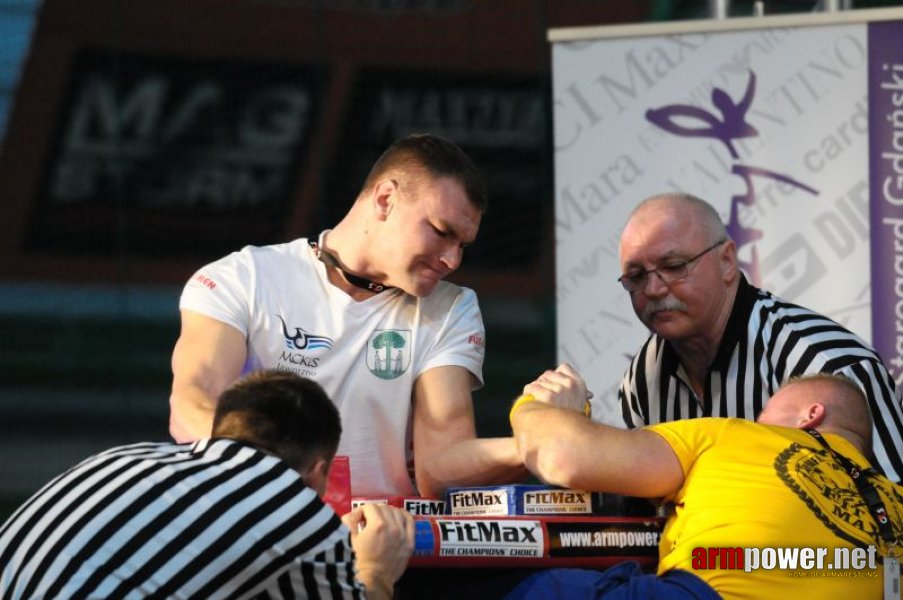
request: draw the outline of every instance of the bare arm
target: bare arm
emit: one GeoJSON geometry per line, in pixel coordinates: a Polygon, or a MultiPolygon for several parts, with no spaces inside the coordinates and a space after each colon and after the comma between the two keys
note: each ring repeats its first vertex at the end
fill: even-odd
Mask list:
{"type": "Polygon", "coordinates": [[[366,587],[368,600],[390,600],[393,596],[394,584],[403,574],[414,546],[414,528],[413,517],[405,511],[388,505],[365,504],[357,509],[343,516],[342,521],[351,530],[351,543],[356,556],[357,578],[366,587]]]}
{"type": "Polygon", "coordinates": [[[553,372],[548,372],[539,380],[525,387],[524,391],[536,397],[538,401],[524,403],[512,414],[512,425],[521,458],[532,473],[548,483],[574,489],[600,491],[642,497],[660,497],[675,493],[683,482],[683,470],[674,452],[663,438],[647,430],[624,430],[593,422],[582,415],[581,408],[586,396],[585,386],[579,376],[565,364],[553,372]]]}
{"type": "Polygon", "coordinates": [[[428,370],[419,377],[415,385],[413,427],[416,479],[419,492],[426,497],[441,498],[448,486],[499,484],[523,480],[528,474],[519,457],[513,438],[476,438],[472,400],[470,390],[473,375],[463,367],[447,366],[428,370]]]}
{"type": "Polygon", "coordinates": [[[172,357],[173,383],[170,399],[170,433],[177,442],[193,441],[210,435],[216,400],[224,389],[239,377],[246,357],[246,342],[242,333],[230,326],[211,318],[189,310],[182,310],[181,315],[182,324],[180,336],[175,346],[172,357]]]}

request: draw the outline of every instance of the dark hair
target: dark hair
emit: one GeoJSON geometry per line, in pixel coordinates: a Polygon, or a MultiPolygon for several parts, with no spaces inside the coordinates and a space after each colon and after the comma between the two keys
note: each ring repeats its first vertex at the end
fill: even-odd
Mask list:
{"type": "Polygon", "coordinates": [[[419,133],[410,135],[394,142],[375,162],[363,185],[362,191],[366,191],[375,184],[378,179],[388,172],[394,170],[405,171],[423,169],[434,179],[449,177],[459,182],[463,188],[471,204],[482,212],[486,211],[488,204],[487,192],[481,175],[470,157],[458,146],[449,140],[429,134],[419,133]]]}
{"type": "Polygon", "coordinates": [[[337,449],[341,432],[341,425],[338,410],[321,387],[313,381],[287,371],[263,370],[251,374],[237,381],[223,392],[218,401],[213,422],[213,437],[241,440],[284,460],[297,469],[302,470],[308,467],[318,458],[332,459],[337,449]]]}

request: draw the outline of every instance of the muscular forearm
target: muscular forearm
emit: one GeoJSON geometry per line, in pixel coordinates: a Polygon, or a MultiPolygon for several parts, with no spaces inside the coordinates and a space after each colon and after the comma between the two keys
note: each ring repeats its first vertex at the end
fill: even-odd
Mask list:
{"type": "Polygon", "coordinates": [[[179,442],[191,441],[210,436],[216,402],[223,390],[240,376],[247,355],[245,334],[230,325],[189,310],[182,310],[182,331],[174,349],[172,358],[173,382],[170,400],[170,434],[179,442]]]}
{"type": "Polygon", "coordinates": [[[598,491],[645,497],[661,497],[675,492],[683,482],[683,470],[674,452],[664,439],[656,434],[642,429],[626,430],[592,422],[579,413],[534,402],[525,405],[514,413],[512,421],[520,457],[530,471],[545,482],[569,488],[598,491]]]}
{"type": "Polygon", "coordinates": [[[183,443],[205,438],[210,436],[215,407],[215,403],[208,394],[198,387],[186,385],[174,388],[170,397],[170,418],[169,425],[170,435],[178,442],[183,443]]]}
{"type": "Polygon", "coordinates": [[[572,437],[587,420],[582,415],[572,411],[551,407],[538,403],[524,405],[515,412],[512,418],[519,460],[524,463],[529,471],[548,483],[569,487],[573,487],[580,473],[575,467],[579,462],[580,448],[572,437]]]}
{"type": "Polygon", "coordinates": [[[477,438],[460,441],[440,452],[416,453],[415,462],[417,466],[417,481],[419,492],[425,497],[442,498],[447,487],[503,484],[521,481],[529,475],[518,455],[517,448],[513,438],[477,438]]]}

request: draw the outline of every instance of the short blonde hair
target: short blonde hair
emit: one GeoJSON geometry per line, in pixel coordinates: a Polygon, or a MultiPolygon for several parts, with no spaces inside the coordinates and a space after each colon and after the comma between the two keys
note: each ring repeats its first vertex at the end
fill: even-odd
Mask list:
{"type": "Polygon", "coordinates": [[[830,385],[837,392],[814,399],[826,406],[826,420],[829,424],[841,427],[857,434],[863,439],[867,447],[871,447],[872,431],[873,426],[871,414],[866,396],[859,384],[842,374],[820,373],[814,373],[791,377],[785,382],[782,387],[793,385],[822,382],[830,385]]]}

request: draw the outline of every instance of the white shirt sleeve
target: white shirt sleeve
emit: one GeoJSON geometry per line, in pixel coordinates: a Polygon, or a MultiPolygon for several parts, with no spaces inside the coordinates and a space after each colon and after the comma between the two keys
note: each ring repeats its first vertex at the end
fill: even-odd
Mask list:
{"type": "Polygon", "coordinates": [[[429,369],[441,366],[463,366],[473,374],[477,382],[473,389],[481,388],[483,384],[482,368],[484,357],[485,330],[476,294],[468,288],[459,288],[458,292],[445,316],[444,321],[439,328],[434,342],[417,375],[429,369]]]}
{"type": "Polygon", "coordinates": [[[230,325],[247,336],[250,320],[250,297],[253,292],[255,271],[251,248],[247,247],[240,252],[236,252],[203,267],[192,276],[184,287],[180,300],[180,308],[194,311],[230,325]]]}

